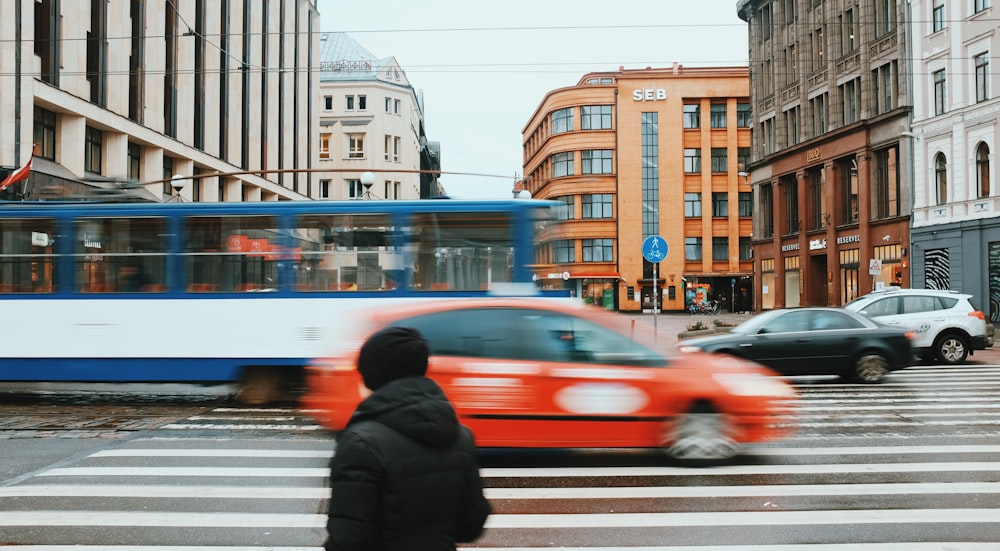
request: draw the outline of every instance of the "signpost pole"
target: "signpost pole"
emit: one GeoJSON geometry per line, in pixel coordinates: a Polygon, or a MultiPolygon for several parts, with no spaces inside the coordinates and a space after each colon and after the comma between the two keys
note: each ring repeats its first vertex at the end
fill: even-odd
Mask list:
{"type": "Polygon", "coordinates": [[[658,272],[658,262],[653,264],[653,313],[654,339],[658,337],[657,325],[659,308],[659,295],[658,272]]]}

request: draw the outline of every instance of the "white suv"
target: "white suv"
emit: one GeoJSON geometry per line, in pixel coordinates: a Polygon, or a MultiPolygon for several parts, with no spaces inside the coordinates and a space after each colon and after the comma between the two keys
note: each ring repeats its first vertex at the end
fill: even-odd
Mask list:
{"type": "Polygon", "coordinates": [[[916,333],[911,341],[915,352],[924,359],[933,359],[946,364],[960,364],[975,350],[984,350],[987,346],[985,314],[971,303],[972,295],[958,293],[954,291],[891,288],[886,290],[876,291],[848,302],[843,308],[857,312],[883,324],[900,327],[916,333]]]}

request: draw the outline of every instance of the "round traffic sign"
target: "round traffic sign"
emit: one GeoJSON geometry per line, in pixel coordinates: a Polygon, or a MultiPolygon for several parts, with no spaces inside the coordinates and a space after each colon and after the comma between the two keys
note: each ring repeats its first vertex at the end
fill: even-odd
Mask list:
{"type": "Polygon", "coordinates": [[[648,261],[652,263],[658,263],[666,258],[668,251],[668,245],[664,238],[658,235],[653,235],[648,237],[643,241],[642,248],[643,257],[648,261]]]}

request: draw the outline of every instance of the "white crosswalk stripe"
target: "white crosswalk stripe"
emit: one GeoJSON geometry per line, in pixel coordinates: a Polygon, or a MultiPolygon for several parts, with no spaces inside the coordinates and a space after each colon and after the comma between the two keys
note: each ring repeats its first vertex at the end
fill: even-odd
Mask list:
{"type": "MultiPolygon", "coordinates": [[[[619,551],[1000,551],[1000,438],[1000,369],[921,367],[893,374],[887,384],[875,386],[798,383],[803,401],[788,421],[800,427],[797,435],[786,441],[746,448],[746,460],[723,466],[690,468],[659,463],[647,452],[578,451],[535,465],[530,458],[508,459],[503,452],[483,455],[485,490],[495,509],[482,540],[466,548],[482,551],[592,550],[619,551]]],[[[221,408],[163,427],[161,434],[118,443],[0,487],[0,543],[31,551],[226,551],[243,550],[320,551],[325,533],[328,465],[335,445],[327,435],[304,436],[302,413],[286,409],[221,408]],[[262,433],[248,439],[228,427],[254,427],[262,433]]]]}

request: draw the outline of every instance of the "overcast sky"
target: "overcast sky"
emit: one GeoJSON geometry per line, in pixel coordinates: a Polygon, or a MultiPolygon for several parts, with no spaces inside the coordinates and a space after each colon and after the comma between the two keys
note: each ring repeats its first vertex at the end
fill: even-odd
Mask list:
{"type": "Polygon", "coordinates": [[[498,178],[443,174],[440,180],[451,197],[461,198],[510,198],[513,181],[522,174],[521,131],[548,91],[576,84],[585,72],[670,66],[675,62],[688,66],[745,66],[748,62],[747,25],[736,16],[737,0],[651,0],[627,2],[602,0],[507,0],[495,3],[470,0],[370,0],[364,1],[318,0],[322,32],[346,32],[378,58],[395,57],[416,90],[423,93],[427,139],[442,144],[442,171],[494,175],[498,178]]]}

